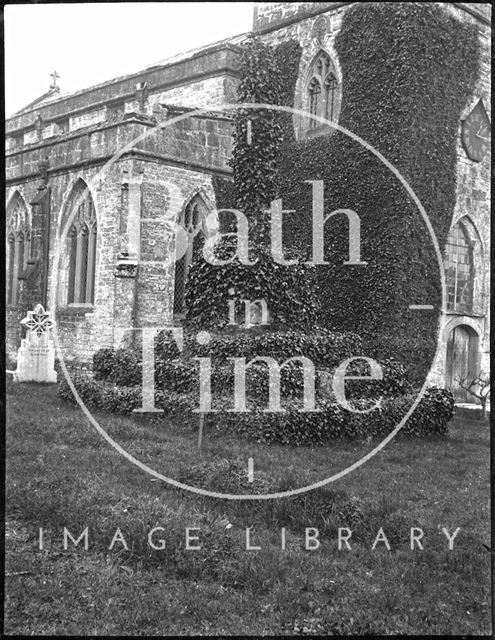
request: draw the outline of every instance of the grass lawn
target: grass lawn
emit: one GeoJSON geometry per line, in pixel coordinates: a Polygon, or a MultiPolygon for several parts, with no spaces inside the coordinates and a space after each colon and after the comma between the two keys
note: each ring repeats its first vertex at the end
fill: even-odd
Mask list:
{"type": "MultiPolygon", "coordinates": [[[[7,382],[7,436],[5,633],[33,635],[199,635],[416,634],[490,635],[490,554],[484,545],[490,545],[489,478],[489,426],[454,421],[448,436],[419,440],[397,438],[365,465],[330,486],[292,498],[252,502],[215,499],[179,490],[148,475],[121,456],[90,426],[79,408],[58,400],[55,387],[7,382]],[[88,526],[88,550],[83,545],[63,547],[64,525],[76,539],[88,526]],[[320,548],[305,550],[305,528],[318,528],[320,548]],[[337,550],[338,527],[351,528],[350,549],[337,550]],[[410,550],[410,527],[423,528],[423,549],[410,550]],[[153,550],[146,539],[151,528],[161,526],[153,541],[165,540],[164,550],[153,550]],[[200,529],[192,543],[201,549],[185,550],[186,527],[200,529]],[[389,552],[382,541],[371,548],[381,526],[391,546],[389,552]],[[460,528],[451,551],[441,527],[451,533],[460,528]],[[251,527],[251,543],[261,550],[246,550],[246,527],[251,527]],[[118,528],[127,545],[118,541],[108,550],[118,528]],[[44,529],[44,549],[39,549],[39,527],[44,529]],[[286,549],[281,549],[281,528],[286,531],[286,549]]],[[[161,473],[195,486],[231,493],[276,492],[329,476],[364,455],[377,443],[336,443],[325,447],[305,448],[253,445],[206,429],[204,454],[198,457],[195,430],[180,425],[181,421],[98,415],[101,425],[128,451],[161,473]],[[247,483],[247,458],[255,459],[255,481],[247,483]]]]}

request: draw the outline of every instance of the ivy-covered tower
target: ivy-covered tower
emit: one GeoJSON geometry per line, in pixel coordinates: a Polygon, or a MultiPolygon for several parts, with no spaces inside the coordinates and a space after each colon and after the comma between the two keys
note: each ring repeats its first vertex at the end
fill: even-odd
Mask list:
{"type": "Polygon", "coordinates": [[[284,208],[297,209],[297,215],[288,216],[287,241],[310,245],[311,197],[303,178],[325,181],[325,215],[339,207],[353,208],[360,216],[363,260],[368,262],[367,269],[344,267],[347,229],[345,219],[336,217],[325,227],[325,245],[330,265],[320,271],[322,322],[334,328],[355,330],[368,335],[370,348],[377,355],[393,351],[406,363],[417,363],[413,376],[421,381],[432,363],[430,382],[453,388],[459,399],[467,400],[455,379],[481,369],[486,371],[489,365],[489,290],[490,202],[489,198],[490,160],[487,142],[490,137],[490,4],[464,3],[259,3],[255,8],[254,31],[264,42],[277,43],[293,38],[302,46],[293,98],[296,109],[332,119],[366,141],[398,170],[418,197],[430,221],[439,246],[436,252],[424,218],[399,180],[377,157],[345,135],[296,113],[293,120],[296,139],[292,155],[284,158],[284,208]],[[441,270],[445,275],[447,290],[441,333],[439,327],[441,270]],[[409,308],[433,305],[434,313],[409,308]]]}

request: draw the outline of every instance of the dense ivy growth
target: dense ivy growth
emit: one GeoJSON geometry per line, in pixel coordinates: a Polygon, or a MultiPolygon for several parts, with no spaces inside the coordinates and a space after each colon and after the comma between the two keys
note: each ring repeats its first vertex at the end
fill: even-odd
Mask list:
{"type": "MultiPolygon", "coordinates": [[[[441,296],[439,266],[427,228],[416,206],[396,177],[379,159],[358,143],[339,131],[292,144],[282,150],[280,191],[284,199],[284,208],[297,210],[284,220],[284,241],[309,256],[311,244],[311,188],[304,180],[324,180],[325,215],[342,207],[357,211],[361,221],[361,259],[367,262],[366,266],[343,265],[348,256],[348,225],[345,215],[336,216],[325,225],[325,258],[330,264],[317,267],[321,311],[320,320],[324,326],[337,330],[353,330],[373,341],[375,350],[382,355],[392,355],[390,336],[399,339],[415,335],[416,343],[402,353],[406,360],[416,360],[417,345],[421,345],[424,361],[414,377],[420,379],[429,367],[436,343],[437,314],[411,313],[409,304],[434,304],[438,311],[441,296]]],[[[476,28],[459,22],[438,4],[402,3],[357,3],[346,11],[335,45],[343,75],[342,107],[339,123],[371,145],[396,167],[418,196],[431,221],[442,251],[454,211],[456,187],[456,152],[461,111],[472,94],[478,73],[479,48],[476,28]]]]}
{"type": "MultiPolygon", "coordinates": [[[[232,165],[234,182],[232,187],[225,181],[216,180],[217,194],[217,207],[236,208],[244,214],[249,223],[249,258],[258,262],[252,266],[242,264],[237,258],[222,266],[211,265],[201,254],[197,255],[189,271],[186,292],[187,322],[203,327],[221,327],[228,323],[228,300],[234,297],[238,300],[266,300],[274,325],[306,328],[314,326],[319,309],[316,291],[316,275],[314,267],[304,264],[297,250],[287,251],[285,259],[298,259],[300,264],[284,266],[273,260],[270,245],[270,203],[279,195],[281,148],[288,140],[289,122],[284,114],[270,109],[246,109],[238,109],[234,116],[233,147],[232,165]],[[248,137],[248,122],[252,133],[248,137]]],[[[257,40],[250,40],[244,48],[238,97],[239,103],[263,103],[277,105],[287,103],[293,93],[300,47],[295,42],[285,43],[274,50],[257,40]],[[292,80],[286,81],[286,77],[280,72],[282,68],[291,73],[292,80]]],[[[225,236],[215,249],[216,257],[226,261],[233,255],[237,244],[235,238],[225,236]]],[[[228,214],[222,214],[222,227],[232,228],[233,216],[228,221],[228,214]]]]}

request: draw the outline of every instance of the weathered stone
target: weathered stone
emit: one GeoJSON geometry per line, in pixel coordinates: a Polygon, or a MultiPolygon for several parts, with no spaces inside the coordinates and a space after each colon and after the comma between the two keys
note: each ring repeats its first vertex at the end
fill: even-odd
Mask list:
{"type": "Polygon", "coordinates": [[[57,381],[57,374],[54,368],[55,354],[54,344],[50,337],[50,330],[54,324],[49,313],[45,311],[42,305],[38,304],[33,311],[29,311],[26,317],[20,322],[28,328],[26,338],[22,340],[17,357],[17,367],[14,373],[14,382],[33,382],[53,383],[57,381]]]}

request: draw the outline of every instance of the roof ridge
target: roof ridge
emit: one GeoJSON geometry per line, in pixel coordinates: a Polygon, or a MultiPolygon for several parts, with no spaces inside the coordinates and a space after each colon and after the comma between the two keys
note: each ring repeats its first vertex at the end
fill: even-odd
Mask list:
{"type": "MultiPolygon", "coordinates": [[[[205,52],[218,46],[230,44],[237,47],[236,41],[242,42],[242,39],[248,36],[252,32],[245,32],[237,35],[184,52],[150,65],[137,71],[112,78],[108,80],[72,92],[64,93],[60,93],[60,88],[58,88],[59,95],[57,99],[52,101],[54,103],[76,95],[91,91],[123,80],[135,76],[149,72],[158,68],[167,66],[184,61],[198,53],[205,52]]],[[[7,120],[23,114],[36,106],[39,101],[49,96],[50,92],[30,103],[7,118],[7,120]]]]}

